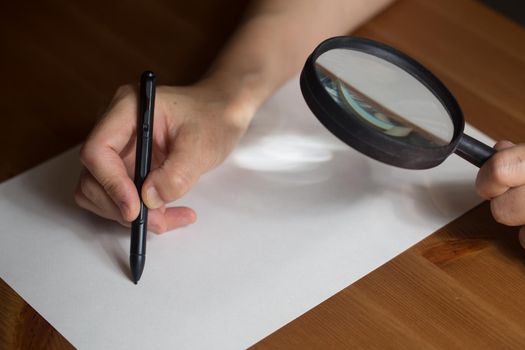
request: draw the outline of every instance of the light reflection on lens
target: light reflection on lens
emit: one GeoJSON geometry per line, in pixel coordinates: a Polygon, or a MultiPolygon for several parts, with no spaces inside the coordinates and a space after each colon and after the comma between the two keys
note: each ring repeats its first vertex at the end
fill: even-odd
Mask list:
{"type": "Polygon", "coordinates": [[[356,118],[365,124],[387,135],[411,144],[423,147],[435,147],[447,145],[453,137],[454,126],[448,113],[437,98],[422,84],[415,78],[398,67],[380,58],[357,51],[342,49],[334,49],[324,53],[316,60],[316,71],[321,82],[332,98],[348,112],[348,116],[356,118]]]}

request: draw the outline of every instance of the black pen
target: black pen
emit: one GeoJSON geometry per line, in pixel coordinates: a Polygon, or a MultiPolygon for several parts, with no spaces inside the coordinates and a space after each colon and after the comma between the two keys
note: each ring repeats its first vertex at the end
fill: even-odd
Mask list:
{"type": "Polygon", "coordinates": [[[137,218],[132,222],[131,229],[130,258],[130,265],[133,282],[137,284],[143,272],[145,264],[148,209],[144,204],[141,193],[143,183],[150,170],[152,147],[155,92],[155,75],[149,71],[145,71],[141,76],[139,94],[139,102],[137,126],[137,139],[136,152],[135,175],[134,182],[140,197],[140,212],[137,218]]]}

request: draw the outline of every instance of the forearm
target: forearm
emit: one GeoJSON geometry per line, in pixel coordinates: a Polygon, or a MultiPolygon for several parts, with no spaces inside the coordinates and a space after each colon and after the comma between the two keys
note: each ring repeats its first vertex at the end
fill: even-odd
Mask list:
{"type": "Polygon", "coordinates": [[[299,71],[308,55],[319,42],[328,37],[345,34],[354,29],[392,1],[388,0],[268,0],[254,2],[244,21],[218,57],[203,81],[225,92],[234,105],[246,111],[248,118],[270,94],[284,82],[299,71]]]}

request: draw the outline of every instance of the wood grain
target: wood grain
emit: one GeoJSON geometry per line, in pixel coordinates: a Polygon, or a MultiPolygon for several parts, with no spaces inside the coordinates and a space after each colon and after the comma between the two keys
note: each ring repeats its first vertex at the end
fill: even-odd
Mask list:
{"type": "MultiPolygon", "coordinates": [[[[0,40],[2,47],[0,58],[0,73],[3,82],[0,86],[0,103],[4,132],[0,140],[0,149],[4,150],[0,167],[0,181],[10,178],[66,150],[82,141],[103,111],[118,86],[137,80],[137,73],[149,68],[158,74],[160,84],[187,84],[197,79],[206,69],[238,22],[247,4],[248,0],[230,0],[226,2],[209,0],[191,1],[182,0],[114,1],[90,0],[47,0],[43,1],[3,1],[0,5],[0,40]]],[[[6,284],[0,280],[0,349],[67,349],[73,347],[6,284]]]]}
{"type": "Polygon", "coordinates": [[[155,71],[159,77],[159,84],[187,84],[197,79],[205,70],[235,27],[248,1],[230,0],[228,11],[223,11],[225,3],[210,0],[198,1],[169,0],[93,1],[47,0],[30,2],[4,1],[0,6],[0,39],[3,45],[0,57],[0,68],[4,83],[1,88],[0,106],[4,115],[3,126],[7,131],[0,140],[0,147],[6,151],[0,164],[0,181],[7,179],[81,142],[99,117],[119,85],[137,81],[137,73],[147,69],[155,71]]]}
{"type": "MultiPolygon", "coordinates": [[[[194,2],[171,0],[131,1],[121,2],[48,0],[44,2],[5,2],[0,5],[0,37],[4,46],[0,61],[2,77],[11,83],[0,87],[3,118],[7,132],[0,140],[2,149],[7,149],[0,165],[0,180],[5,180],[81,142],[103,110],[112,93],[119,84],[136,80],[136,72],[148,68],[157,71],[163,83],[184,84],[195,80],[205,69],[239,20],[246,1],[204,1],[194,2]],[[152,32],[148,36],[137,27],[136,19],[143,16],[152,32]]],[[[410,249],[256,344],[255,348],[303,349],[307,348],[448,349],[525,348],[525,254],[518,244],[515,229],[496,224],[491,218],[488,203],[483,203],[410,249]]],[[[469,122],[494,138],[525,141],[525,30],[472,0],[401,0],[360,29],[357,34],[379,40],[395,46],[423,63],[445,82],[456,96],[469,122]]],[[[8,286],[0,280],[0,349],[68,349],[73,347],[8,286]]]]}
{"type": "MultiPolygon", "coordinates": [[[[516,229],[498,224],[491,218],[489,204],[485,202],[433,234],[426,239],[258,343],[253,348],[303,349],[330,348],[361,349],[525,349],[525,251],[520,247],[516,229]]],[[[419,60],[446,83],[458,100],[469,123],[496,139],[507,139],[517,142],[525,139],[525,30],[476,2],[464,0],[416,0],[398,2],[387,11],[360,29],[357,34],[389,43],[419,60]]]]}
{"type": "Polygon", "coordinates": [[[300,317],[255,345],[255,349],[273,348],[292,349],[339,348],[354,349],[523,349],[525,342],[525,256],[515,234],[515,229],[496,224],[490,217],[489,206],[485,203],[471,211],[300,317]]]}

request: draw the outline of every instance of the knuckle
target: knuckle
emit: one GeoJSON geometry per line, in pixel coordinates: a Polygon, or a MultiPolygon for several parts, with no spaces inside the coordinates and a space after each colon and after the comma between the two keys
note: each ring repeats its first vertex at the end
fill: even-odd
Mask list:
{"type": "Polygon", "coordinates": [[[169,181],[170,197],[174,199],[182,197],[189,189],[193,183],[191,175],[186,171],[179,170],[171,172],[169,177],[169,181]]]}
{"type": "Polygon", "coordinates": [[[117,89],[115,93],[115,98],[120,98],[129,94],[132,92],[133,92],[133,86],[130,84],[123,84],[125,85],[120,85],[117,89]]]}
{"type": "Polygon", "coordinates": [[[156,234],[161,234],[167,231],[167,224],[164,222],[160,222],[153,226],[152,227],[153,232],[158,233],[156,234]]]}
{"type": "Polygon", "coordinates": [[[86,141],[82,146],[79,153],[79,157],[83,165],[84,165],[89,168],[95,161],[96,159],[96,153],[93,149],[92,144],[88,141],[86,141]]]}

